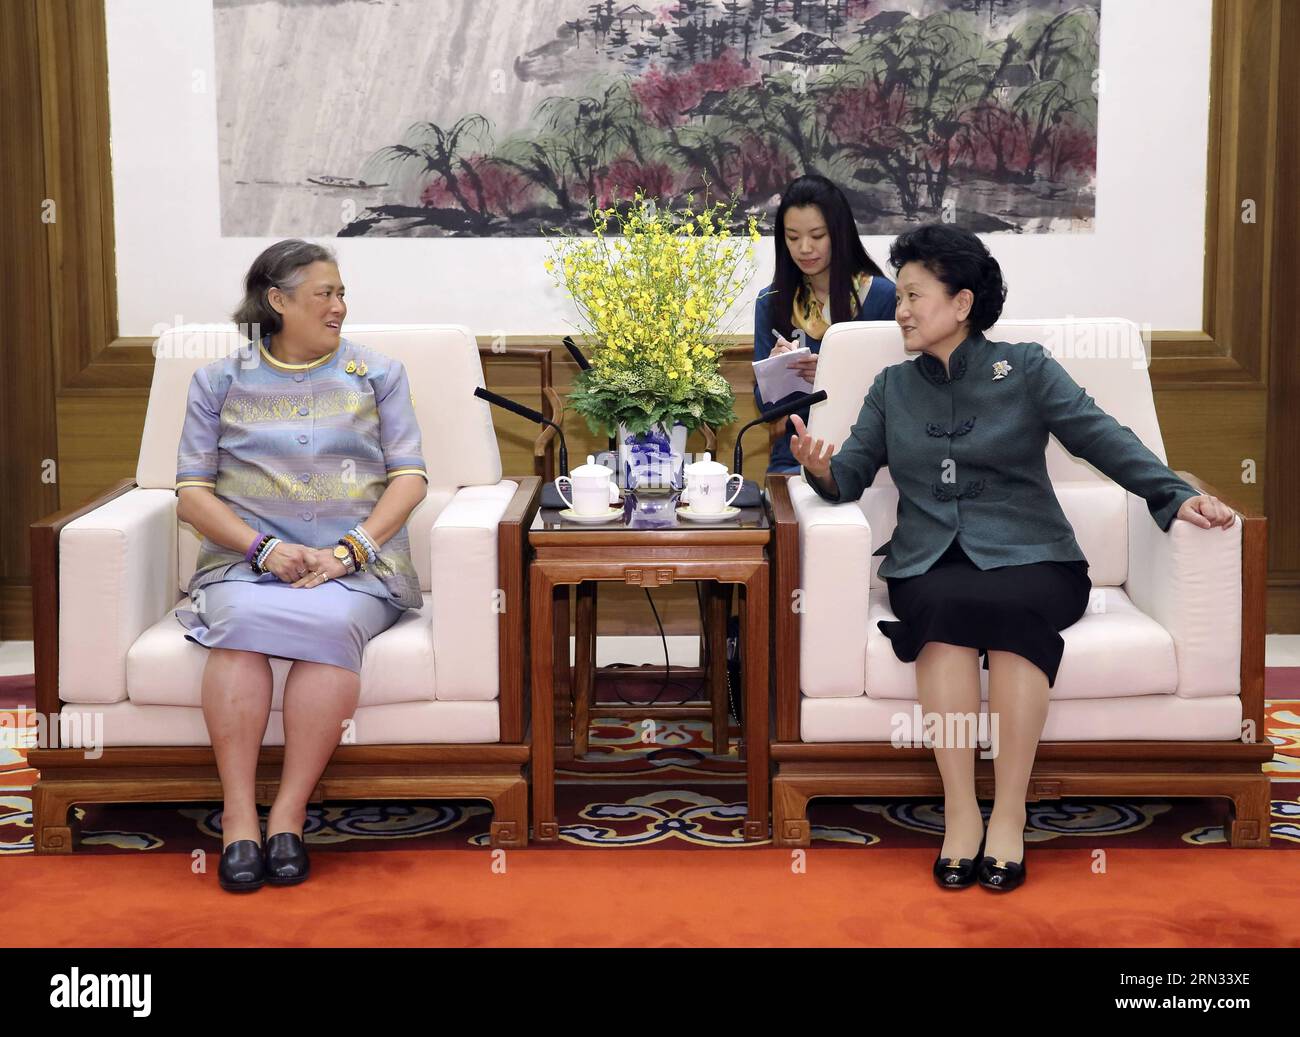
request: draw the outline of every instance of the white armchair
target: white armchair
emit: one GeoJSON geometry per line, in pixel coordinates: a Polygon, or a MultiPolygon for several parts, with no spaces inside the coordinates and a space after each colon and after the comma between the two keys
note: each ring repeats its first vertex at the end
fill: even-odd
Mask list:
{"type": "MultiPolygon", "coordinates": [[[[1220,796],[1231,798],[1236,812],[1228,833],[1233,846],[1267,846],[1270,798],[1262,764],[1272,753],[1263,736],[1265,519],[1243,511],[1232,528],[1204,530],[1180,520],[1164,533],[1153,522],[1145,504],[1050,439],[1047,461],[1053,487],[1088,559],[1094,588],[1088,612],[1061,635],[1066,642],[1030,787],[1031,800],[1073,795],[1220,796]]],[[[775,527],[776,725],[772,746],[774,839],[780,846],[808,844],[807,802],[817,796],[941,795],[942,788],[931,750],[914,746],[910,721],[917,698],[914,665],[900,662],[876,622],[894,618],[873,551],[890,539],[896,522],[897,491],[885,467],[858,501],[833,504],[817,496],[800,475],[768,477],[775,527]]],[[[1157,456],[1165,460],[1140,333],[1129,320],[1004,321],[985,333],[991,341],[1040,342],[1108,412],[1134,431],[1157,456]]],[[[892,321],[834,324],[823,341],[814,389],[827,388],[829,398],[811,409],[809,433],[839,445],[845,440],[875,375],[884,367],[909,358],[892,321]]],[[[991,761],[976,760],[979,796],[992,795],[991,761]]],[[[981,670],[982,696],[987,699],[987,670],[981,670]]]]}
{"type": "MultiPolygon", "coordinates": [[[[478,348],[468,329],[458,326],[350,326],[347,337],[402,361],[407,370],[422,437],[430,488],[407,524],[425,601],[368,644],[362,665],[360,701],[352,727],[322,777],[314,798],[480,798],[494,803],[493,845],[527,844],[524,579],[525,533],[540,498],[536,475],[504,480],[489,405],[472,394],[484,382],[478,348]]],[[[172,611],[184,597],[197,558],[198,534],[176,518],[175,466],[189,380],[200,365],[233,352],[241,342],[232,326],[185,326],[160,337],[137,472],[91,501],[32,525],[37,708],[44,716],[94,717],[94,731],[102,724],[102,752],[88,753],[73,743],[30,752],[40,777],[33,793],[37,852],[71,852],[67,810],[76,802],[216,800],[221,794],[201,708],[200,685],[208,650],[186,640],[172,611]]],[[[273,800],[283,749],[282,701],[289,660],[273,659],[274,698],[259,771],[259,801],[273,800]]]]}

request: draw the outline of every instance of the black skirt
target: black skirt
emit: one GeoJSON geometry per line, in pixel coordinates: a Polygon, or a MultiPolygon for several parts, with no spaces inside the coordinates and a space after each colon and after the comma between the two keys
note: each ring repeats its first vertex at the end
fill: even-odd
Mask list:
{"type": "Polygon", "coordinates": [[[890,638],[896,657],[905,662],[914,662],[926,643],[934,641],[978,649],[988,669],[988,650],[1011,651],[1036,664],[1053,686],[1065,644],[1058,632],[1078,621],[1087,609],[1091,587],[1086,561],[1042,562],[980,570],[954,540],[946,552],[924,574],[903,578],[887,578],[890,605],[898,621],[878,621],[879,628],[890,638]]]}

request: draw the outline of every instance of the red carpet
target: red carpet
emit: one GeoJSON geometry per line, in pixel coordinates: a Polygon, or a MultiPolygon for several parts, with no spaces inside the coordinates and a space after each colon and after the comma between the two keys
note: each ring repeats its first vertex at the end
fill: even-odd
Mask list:
{"type": "Polygon", "coordinates": [[[208,855],[209,874],[193,875],[184,855],[24,857],[6,861],[4,943],[20,946],[360,946],[557,947],[1022,946],[1300,947],[1300,900],[1294,858],[1283,853],[1111,850],[1105,874],[1093,874],[1090,850],[1029,853],[1030,877],[1025,887],[1004,897],[976,887],[952,894],[936,890],[929,875],[933,850],[809,852],[806,874],[793,874],[789,851],[690,853],[650,850],[633,853],[564,849],[504,852],[505,874],[495,874],[491,852],[411,851],[314,855],[312,878],[303,886],[232,895],[218,889],[215,855],[208,855]]]}

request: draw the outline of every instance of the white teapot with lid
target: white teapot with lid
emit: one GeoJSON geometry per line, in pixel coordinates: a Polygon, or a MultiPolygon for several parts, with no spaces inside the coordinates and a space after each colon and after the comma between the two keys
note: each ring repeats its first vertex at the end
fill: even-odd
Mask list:
{"type": "Polygon", "coordinates": [[[595,455],[588,455],[586,463],[576,468],[568,475],[560,475],[554,481],[561,498],[576,513],[584,515],[603,515],[620,499],[617,484],[613,481],[614,471],[606,466],[595,463],[595,455]],[[568,483],[572,500],[565,494],[564,483],[568,483]]]}
{"type": "Polygon", "coordinates": [[[701,460],[684,466],[685,488],[680,499],[689,504],[691,512],[699,514],[714,514],[722,512],[739,494],[743,485],[743,476],[738,473],[729,473],[727,468],[719,462],[711,460],[708,452],[703,452],[701,460]],[[728,484],[733,479],[737,480],[736,490],[727,497],[728,484]]]}

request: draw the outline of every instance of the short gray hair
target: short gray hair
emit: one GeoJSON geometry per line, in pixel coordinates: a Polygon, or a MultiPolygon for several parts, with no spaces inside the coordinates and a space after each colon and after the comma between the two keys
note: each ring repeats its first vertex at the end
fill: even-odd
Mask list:
{"type": "Polygon", "coordinates": [[[278,287],[283,291],[290,291],[305,280],[305,268],[318,261],[337,263],[336,254],[327,247],[299,239],[286,239],[269,246],[254,260],[245,277],[245,296],[233,316],[234,322],[252,338],[279,332],[283,325],[282,317],[269,303],[266,292],[272,287],[278,287]]]}

